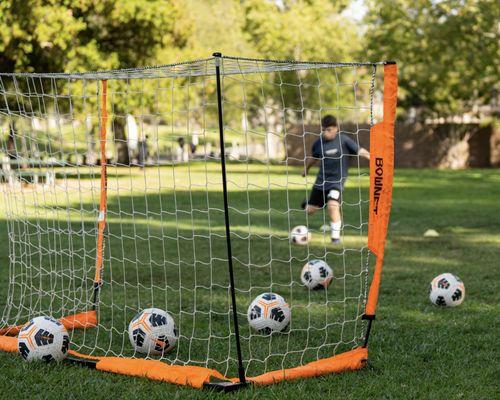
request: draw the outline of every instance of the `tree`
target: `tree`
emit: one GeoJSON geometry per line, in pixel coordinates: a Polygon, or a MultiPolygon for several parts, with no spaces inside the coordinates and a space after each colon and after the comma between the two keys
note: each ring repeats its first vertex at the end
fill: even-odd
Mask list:
{"type": "Polygon", "coordinates": [[[165,46],[182,47],[189,32],[180,32],[176,27],[175,21],[181,11],[179,7],[179,1],[167,2],[159,0],[69,0],[61,1],[41,0],[4,1],[0,5],[0,27],[2,34],[0,44],[0,67],[3,72],[69,72],[116,68],[135,67],[147,64],[155,60],[158,50],[165,46]]]}
{"type": "MultiPolygon", "coordinates": [[[[159,0],[67,0],[63,1],[43,0],[27,0],[23,1],[0,2],[0,71],[5,72],[68,72],[133,67],[155,63],[160,48],[169,47],[183,48],[190,31],[179,29],[175,22],[182,11],[179,1],[166,2],[159,0]]],[[[124,105],[118,101],[114,106],[114,119],[113,124],[119,163],[128,164],[128,152],[124,126],[124,105]]]]}
{"type": "MultiPolygon", "coordinates": [[[[0,70],[4,72],[69,72],[136,67],[154,64],[165,64],[191,59],[209,57],[213,51],[220,51],[224,54],[263,58],[350,61],[354,52],[360,48],[358,31],[352,23],[340,15],[349,0],[281,0],[214,0],[209,2],[202,0],[34,0],[16,1],[0,2],[0,70]]],[[[113,104],[112,132],[115,138],[117,161],[121,164],[129,164],[125,123],[127,114],[140,109],[142,114],[161,116],[170,115],[168,107],[185,109],[189,105],[202,104],[200,100],[214,95],[215,85],[207,78],[207,85],[190,84],[189,77],[175,79],[175,92],[171,99],[153,104],[154,81],[114,81],[109,83],[113,104]]],[[[299,97],[292,91],[285,93],[285,104],[280,104],[283,99],[277,84],[263,96],[258,85],[248,86],[246,95],[249,102],[264,109],[294,109],[299,97]]],[[[268,123],[267,131],[280,132],[283,128],[283,119],[280,115],[266,116],[252,109],[244,116],[239,108],[227,106],[225,110],[227,120],[237,124],[236,128],[251,120],[261,129],[268,123]]],[[[215,108],[190,107],[188,126],[201,125],[203,117],[216,121],[215,108]]],[[[237,83],[226,80],[224,89],[227,96],[240,96],[242,91],[237,83]]],[[[303,75],[299,77],[304,81],[316,78],[303,75]]],[[[291,73],[286,79],[293,80],[297,74],[291,73]]],[[[315,94],[305,100],[311,105],[315,94]]],[[[289,116],[288,122],[303,116],[289,116]]],[[[279,74],[269,78],[279,80],[279,74]]],[[[304,87],[302,95],[309,96],[304,87]]],[[[275,134],[272,139],[280,140],[275,134]]]]}
{"type": "MultiPolygon", "coordinates": [[[[248,0],[243,2],[246,16],[244,30],[260,58],[284,60],[318,61],[351,61],[353,55],[359,47],[360,39],[356,27],[340,14],[348,2],[344,1],[313,0],[303,1],[287,1],[275,2],[259,0],[248,0]]],[[[320,113],[313,113],[309,116],[302,112],[293,111],[302,109],[301,101],[310,107],[319,109],[319,99],[316,87],[320,82],[329,84],[334,88],[336,77],[333,73],[324,74],[320,71],[302,71],[271,74],[267,78],[274,81],[274,86],[267,83],[265,94],[260,90],[246,93],[250,102],[260,106],[256,108],[257,114],[248,116],[256,126],[265,127],[267,147],[271,157],[275,157],[284,151],[280,134],[289,126],[300,122],[320,124],[320,113]],[[291,85],[280,85],[281,81],[300,86],[300,93],[291,85]],[[302,85],[308,83],[312,86],[302,85]]],[[[334,90],[330,91],[325,90],[322,94],[323,105],[333,104],[336,94],[334,90]]]]}
{"type": "Polygon", "coordinates": [[[499,57],[498,34],[500,15],[500,8],[495,0],[453,0],[443,1],[419,0],[372,0],[368,2],[369,11],[366,18],[368,26],[365,36],[363,54],[367,54],[374,60],[397,60],[400,66],[400,85],[401,89],[400,104],[405,109],[415,108],[423,118],[428,115],[448,116],[472,111],[479,106],[489,104],[498,94],[498,61],[499,57]]]}
{"type": "Polygon", "coordinates": [[[355,26],[340,14],[347,4],[347,1],[312,0],[304,1],[290,1],[274,2],[262,0],[249,0],[242,2],[245,6],[246,24],[244,28],[255,48],[261,58],[286,59],[291,59],[307,61],[350,61],[360,42],[355,26]]]}

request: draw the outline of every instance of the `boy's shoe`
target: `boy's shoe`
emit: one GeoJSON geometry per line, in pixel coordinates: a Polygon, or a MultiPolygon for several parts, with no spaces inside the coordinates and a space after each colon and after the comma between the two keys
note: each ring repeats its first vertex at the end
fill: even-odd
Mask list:
{"type": "Polygon", "coordinates": [[[304,209],[305,209],[307,204],[307,200],[304,200],[301,204],[301,208],[304,209]]]}
{"type": "Polygon", "coordinates": [[[341,240],[340,239],[336,239],[332,238],[331,240],[332,244],[333,244],[337,245],[341,243],[341,240]]]}

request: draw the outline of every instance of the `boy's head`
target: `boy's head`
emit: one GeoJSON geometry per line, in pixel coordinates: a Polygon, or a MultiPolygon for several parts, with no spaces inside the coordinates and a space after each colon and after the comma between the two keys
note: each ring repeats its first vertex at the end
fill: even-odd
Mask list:
{"type": "Polygon", "coordinates": [[[338,132],[338,128],[337,121],[335,117],[331,115],[327,115],[322,118],[321,122],[322,134],[323,138],[327,140],[330,140],[334,139],[338,132]]]}

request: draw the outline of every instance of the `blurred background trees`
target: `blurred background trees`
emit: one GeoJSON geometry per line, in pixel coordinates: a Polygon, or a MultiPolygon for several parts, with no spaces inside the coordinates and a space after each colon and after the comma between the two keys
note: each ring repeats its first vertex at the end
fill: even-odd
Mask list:
{"type": "Polygon", "coordinates": [[[74,72],[137,66],[148,64],[155,60],[159,49],[164,47],[183,48],[188,40],[189,30],[179,30],[175,23],[185,11],[175,3],[155,0],[66,0],[62,1],[48,0],[9,0],[0,2],[0,68],[2,72],[20,71],[27,72],[74,72]]]}
{"type": "MultiPolygon", "coordinates": [[[[461,121],[490,121],[498,118],[499,76],[498,64],[499,52],[500,8],[494,0],[173,0],[8,0],[0,2],[0,72],[62,72],[138,67],[208,57],[217,50],[224,54],[259,58],[342,61],[364,61],[397,60],[400,71],[399,118],[410,122],[461,121]]],[[[134,87],[125,82],[122,87],[114,87],[123,99],[115,99],[113,129],[119,161],[128,164],[126,121],[129,110],[139,107],[146,111],[151,105],[126,94],[134,92],[134,87]]],[[[251,120],[259,121],[263,115],[241,115],[236,111],[227,118],[240,126],[251,120]]],[[[279,85],[269,85],[275,88],[265,96],[270,105],[280,94],[279,85]]],[[[248,86],[247,98],[256,103],[262,95],[248,86]]],[[[177,97],[201,96],[194,91],[177,97]]],[[[303,116],[289,115],[290,123],[303,116]]],[[[291,93],[287,100],[291,105],[296,100],[291,93]]],[[[193,112],[193,120],[186,124],[199,124],[193,112]]],[[[269,78],[279,82],[279,73],[269,78]]],[[[271,131],[280,129],[276,126],[265,128],[271,131]]],[[[182,90],[183,82],[179,79],[178,88],[182,90]]],[[[231,93],[231,85],[228,81],[226,89],[231,93]]]]}
{"type": "Polygon", "coordinates": [[[220,0],[209,1],[197,0],[23,0],[9,0],[0,2],[0,71],[5,72],[19,71],[30,72],[81,71],[142,66],[210,56],[212,52],[262,58],[341,61],[394,59],[398,61],[401,71],[401,107],[421,115],[449,116],[465,112],[478,112],[498,100],[498,77],[500,5],[494,0],[450,0],[442,1],[420,0],[220,0]]]}
{"type": "Polygon", "coordinates": [[[496,0],[453,0],[441,1],[419,0],[371,0],[366,2],[368,9],[365,20],[367,28],[364,36],[363,45],[370,59],[386,59],[397,60],[400,65],[400,85],[403,90],[400,99],[400,107],[421,117],[430,116],[452,116],[468,112],[478,115],[488,112],[488,107],[498,106],[499,74],[499,53],[500,5],[496,0]]]}

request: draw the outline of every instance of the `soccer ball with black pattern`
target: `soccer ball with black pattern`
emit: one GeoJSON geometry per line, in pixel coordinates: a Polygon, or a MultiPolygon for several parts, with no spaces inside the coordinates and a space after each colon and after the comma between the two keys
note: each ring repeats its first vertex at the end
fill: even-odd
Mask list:
{"type": "Polygon", "coordinates": [[[283,297],[274,293],[263,293],[255,298],[249,306],[247,313],[248,322],[253,329],[261,333],[268,334],[272,332],[281,332],[289,325],[291,316],[290,308],[283,297]]]}
{"type": "Polygon", "coordinates": [[[48,362],[53,361],[60,361],[66,358],[70,342],[68,333],[65,327],[58,321],[50,317],[44,316],[40,316],[32,319],[21,329],[18,335],[18,350],[21,356],[27,361],[33,361],[40,360],[48,362]]]}
{"type": "Polygon", "coordinates": [[[136,314],[129,324],[128,331],[130,341],[136,352],[152,355],[161,355],[172,350],[175,346],[178,339],[178,332],[174,320],[170,314],[163,310],[158,308],[148,308],[136,314]]]}
{"type": "Polygon", "coordinates": [[[301,280],[304,285],[309,289],[314,290],[324,289],[328,287],[331,282],[333,278],[333,271],[324,260],[312,260],[305,264],[301,272],[301,280]]]}
{"type": "Polygon", "coordinates": [[[293,228],[290,233],[290,239],[291,243],[299,245],[307,245],[307,244],[311,239],[311,234],[306,226],[301,225],[293,228]]]}
{"type": "Polygon", "coordinates": [[[459,305],[463,302],[465,294],[465,288],[463,283],[457,276],[450,273],[444,273],[434,278],[430,284],[429,295],[431,302],[436,305],[444,307],[454,307],[459,305]]]}

